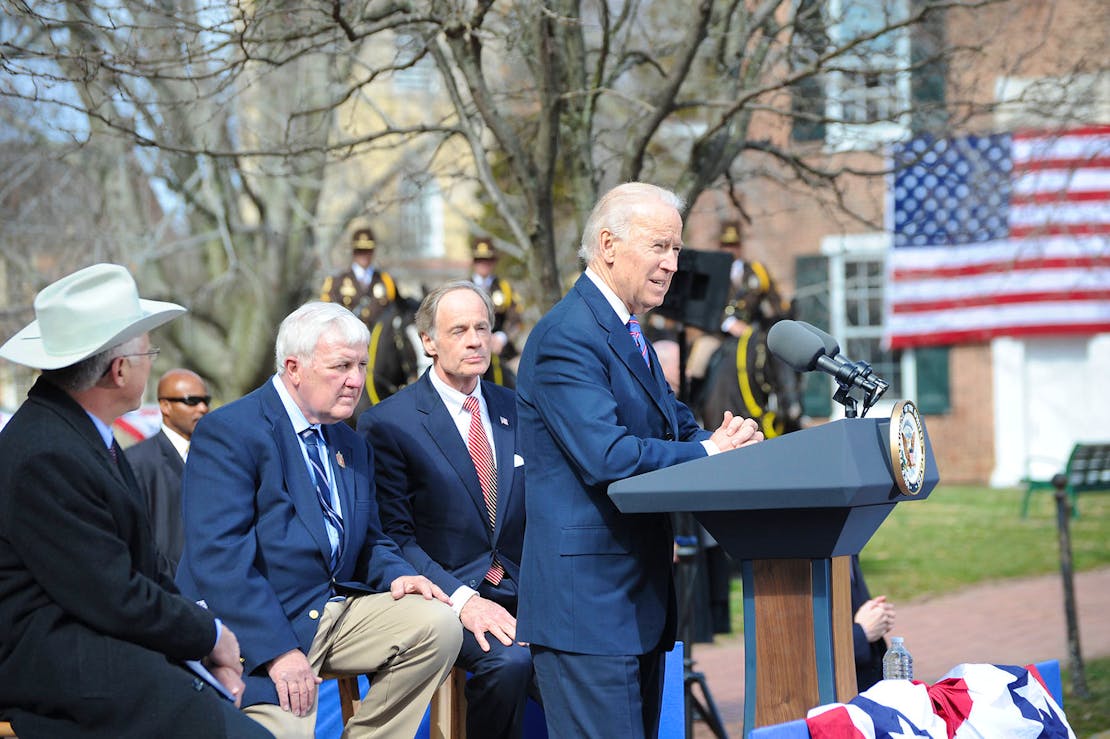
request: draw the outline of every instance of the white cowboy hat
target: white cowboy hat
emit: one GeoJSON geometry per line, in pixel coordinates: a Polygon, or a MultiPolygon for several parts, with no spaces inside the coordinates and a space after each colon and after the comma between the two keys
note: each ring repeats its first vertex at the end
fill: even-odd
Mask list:
{"type": "Polygon", "coordinates": [[[140,299],[133,277],[123,266],[109,264],[96,264],[64,277],[42,289],[34,299],[35,320],[12,337],[0,349],[0,356],[13,362],[38,369],[56,369],[68,366],[127,341],[169,321],[185,312],[185,308],[173,303],[140,299]]]}

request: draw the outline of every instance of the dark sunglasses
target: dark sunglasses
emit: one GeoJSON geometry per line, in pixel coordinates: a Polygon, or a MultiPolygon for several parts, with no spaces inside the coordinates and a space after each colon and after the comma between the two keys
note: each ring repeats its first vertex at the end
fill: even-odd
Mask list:
{"type": "Polygon", "coordinates": [[[210,406],[211,400],[211,395],[205,395],[203,396],[166,397],[160,397],[157,399],[180,403],[190,406],[196,406],[202,403],[210,406]]]}

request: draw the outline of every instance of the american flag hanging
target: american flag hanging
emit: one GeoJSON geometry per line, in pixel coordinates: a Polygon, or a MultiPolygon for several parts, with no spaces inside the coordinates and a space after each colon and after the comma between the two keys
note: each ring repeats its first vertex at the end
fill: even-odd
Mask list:
{"type": "Polygon", "coordinates": [[[1059,132],[1028,132],[943,139],[919,137],[894,147],[889,209],[894,246],[887,261],[884,336],[891,349],[981,341],[997,336],[1092,334],[1110,331],[1110,128],[1109,124],[1059,132]]]}

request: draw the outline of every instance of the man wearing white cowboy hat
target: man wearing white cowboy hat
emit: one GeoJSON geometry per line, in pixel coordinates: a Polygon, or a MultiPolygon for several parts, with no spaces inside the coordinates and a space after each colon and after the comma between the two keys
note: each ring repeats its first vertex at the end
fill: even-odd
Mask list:
{"type": "Polygon", "coordinates": [[[154,355],[147,332],[185,312],[179,305],[140,299],[132,276],[121,266],[100,264],[78,271],[44,288],[34,300],[35,320],[0,347],[0,358],[42,370],[26,401],[0,433],[0,711],[21,737],[265,737],[270,735],[236,709],[243,687],[237,637],[207,610],[180,595],[168,572],[160,570],[149,524],[133,474],[113,438],[110,425],[120,415],[139,406],[154,355]]]}

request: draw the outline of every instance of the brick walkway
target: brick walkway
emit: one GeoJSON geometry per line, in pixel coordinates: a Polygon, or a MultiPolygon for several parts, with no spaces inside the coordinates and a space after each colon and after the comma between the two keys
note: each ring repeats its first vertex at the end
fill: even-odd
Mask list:
{"type": "MultiPolygon", "coordinates": [[[[1061,579],[1058,574],[1043,577],[997,582],[918,602],[896,604],[897,620],[893,635],[903,635],[915,661],[915,677],[931,683],[959,663],[1027,664],[1057,658],[1067,668],[1067,638],[1061,579]]],[[[739,636],[716,640],[714,644],[696,644],[693,650],[695,669],[705,674],[711,693],[731,739],[741,739],[743,714],[743,639],[739,636]]],[[[1110,568],[1078,574],[1075,579],[1081,650],[1085,660],[1110,656],[1110,568]]],[[[696,739],[712,739],[712,733],[699,721],[693,734],[696,739]]]]}

